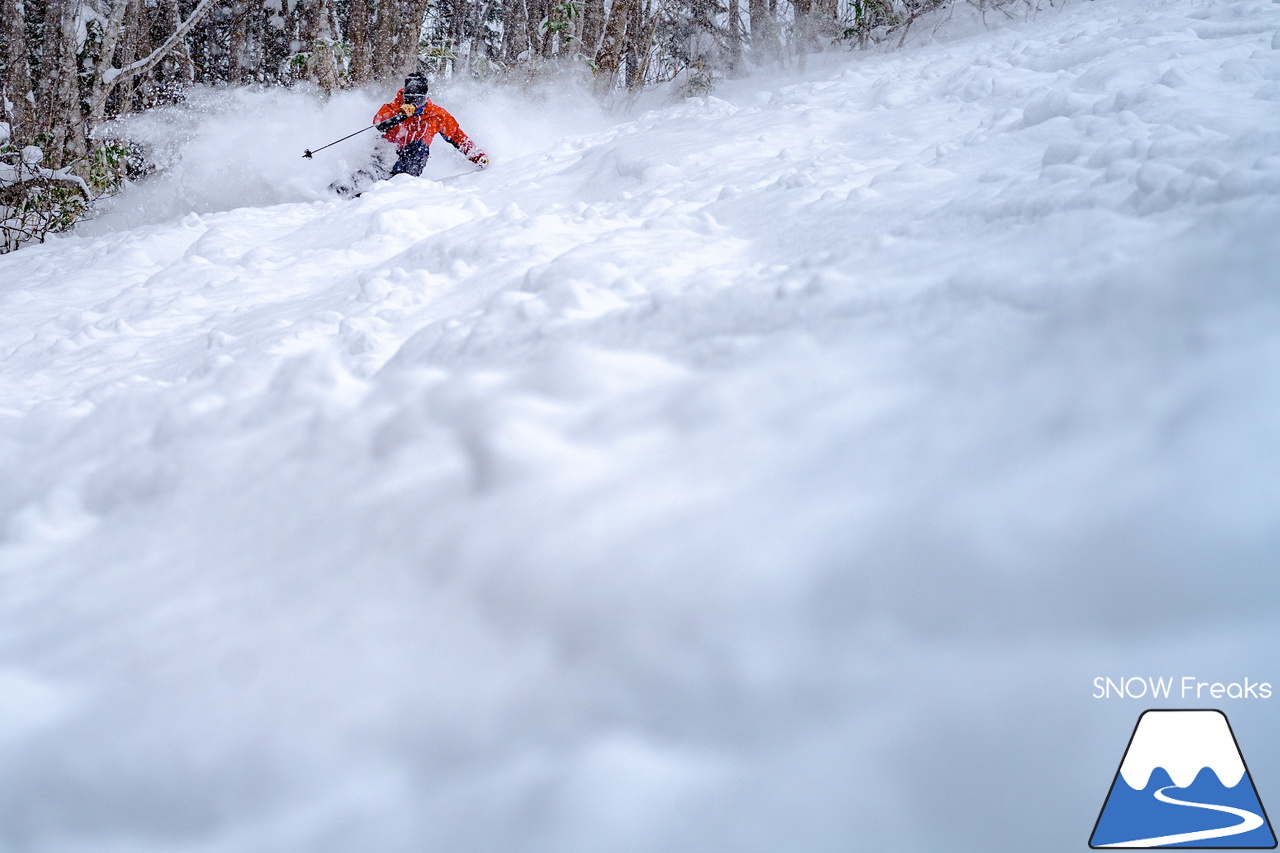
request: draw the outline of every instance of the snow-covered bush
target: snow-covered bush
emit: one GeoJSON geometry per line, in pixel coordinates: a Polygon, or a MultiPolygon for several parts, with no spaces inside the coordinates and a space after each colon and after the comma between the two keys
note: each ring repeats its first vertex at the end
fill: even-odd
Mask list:
{"type": "Polygon", "coordinates": [[[911,25],[923,15],[950,6],[954,0],[853,0],[847,6],[841,34],[841,40],[856,42],[860,48],[883,41],[900,32],[904,38],[911,25]]]}
{"type": "MultiPolygon", "coordinates": [[[[44,153],[41,145],[10,141],[0,147],[0,254],[7,253],[27,244],[43,242],[49,234],[67,231],[89,215],[94,201],[117,192],[129,178],[145,173],[148,169],[140,148],[130,143],[112,139],[97,142],[87,157],[55,170],[43,167],[44,153]]],[[[46,141],[40,137],[35,143],[46,141]]]]}
{"type": "Polygon", "coordinates": [[[998,10],[1011,19],[1018,11],[1030,15],[1039,11],[1042,5],[1051,7],[1055,0],[847,0],[839,21],[839,32],[835,40],[853,43],[863,48],[898,38],[898,46],[902,45],[913,25],[932,13],[947,14],[959,6],[967,5],[976,9],[985,16],[986,11],[998,10]]]}
{"type": "Polygon", "coordinates": [[[84,181],[64,172],[41,168],[43,153],[38,146],[10,143],[0,148],[0,253],[10,252],[27,243],[42,242],[48,234],[67,230],[83,217],[90,199],[88,188],[84,181]]]}

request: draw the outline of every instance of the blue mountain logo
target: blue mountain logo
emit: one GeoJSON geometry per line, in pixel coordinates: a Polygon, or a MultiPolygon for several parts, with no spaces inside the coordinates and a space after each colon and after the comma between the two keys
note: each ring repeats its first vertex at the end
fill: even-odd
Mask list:
{"type": "Polygon", "coordinates": [[[1140,717],[1090,838],[1090,848],[1203,848],[1272,849],[1278,844],[1225,714],[1217,710],[1147,710],[1140,717]]]}

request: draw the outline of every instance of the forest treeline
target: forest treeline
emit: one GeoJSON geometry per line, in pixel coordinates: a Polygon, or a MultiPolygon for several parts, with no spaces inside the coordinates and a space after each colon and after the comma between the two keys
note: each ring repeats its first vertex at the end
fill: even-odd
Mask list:
{"type": "Polygon", "coordinates": [[[535,76],[550,69],[575,68],[603,94],[677,79],[689,95],[711,90],[717,77],[742,73],[751,67],[804,61],[806,55],[841,43],[865,46],[903,37],[921,16],[961,2],[985,8],[1031,7],[1054,0],[0,0],[0,217],[2,252],[73,224],[95,197],[111,191],[138,161],[137,150],[97,132],[111,118],[179,100],[192,85],[290,86],[306,81],[328,91],[378,82],[391,89],[411,70],[422,69],[437,77],[535,76]]]}
{"type": "Polygon", "coordinates": [[[378,81],[392,83],[417,67],[444,76],[534,73],[550,64],[578,63],[602,90],[637,87],[685,73],[690,87],[709,86],[714,76],[742,70],[746,64],[777,63],[843,40],[878,40],[950,0],[0,0],[0,93],[8,143],[40,144],[47,167],[55,169],[90,156],[94,131],[108,118],[176,100],[191,84],[290,85],[306,79],[329,91],[378,81]]]}

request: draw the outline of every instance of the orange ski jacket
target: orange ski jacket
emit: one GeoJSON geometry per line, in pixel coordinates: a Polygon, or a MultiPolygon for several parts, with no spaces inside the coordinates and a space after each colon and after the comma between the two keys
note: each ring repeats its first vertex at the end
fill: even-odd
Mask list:
{"type": "MultiPolygon", "coordinates": [[[[428,100],[421,113],[399,123],[383,134],[383,138],[401,148],[415,141],[421,141],[429,146],[437,132],[465,156],[474,161],[484,155],[461,129],[456,120],[444,109],[428,100]]],[[[404,104],[404,90],[400,89],[393,101],[382,106],[375,115],[372,123],[377,124],[396,115],[404,104]]]]}

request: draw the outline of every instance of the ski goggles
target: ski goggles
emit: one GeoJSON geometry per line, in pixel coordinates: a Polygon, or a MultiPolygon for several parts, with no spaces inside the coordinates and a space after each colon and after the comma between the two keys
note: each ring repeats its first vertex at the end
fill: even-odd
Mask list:
{"type": "Polygon", "coordinates": [[[403,97],[403,102],[410,104],[415,107],[421,107],[425,105],[428,97],[426,93],[410,93],[406,92],[403,97]]]}

